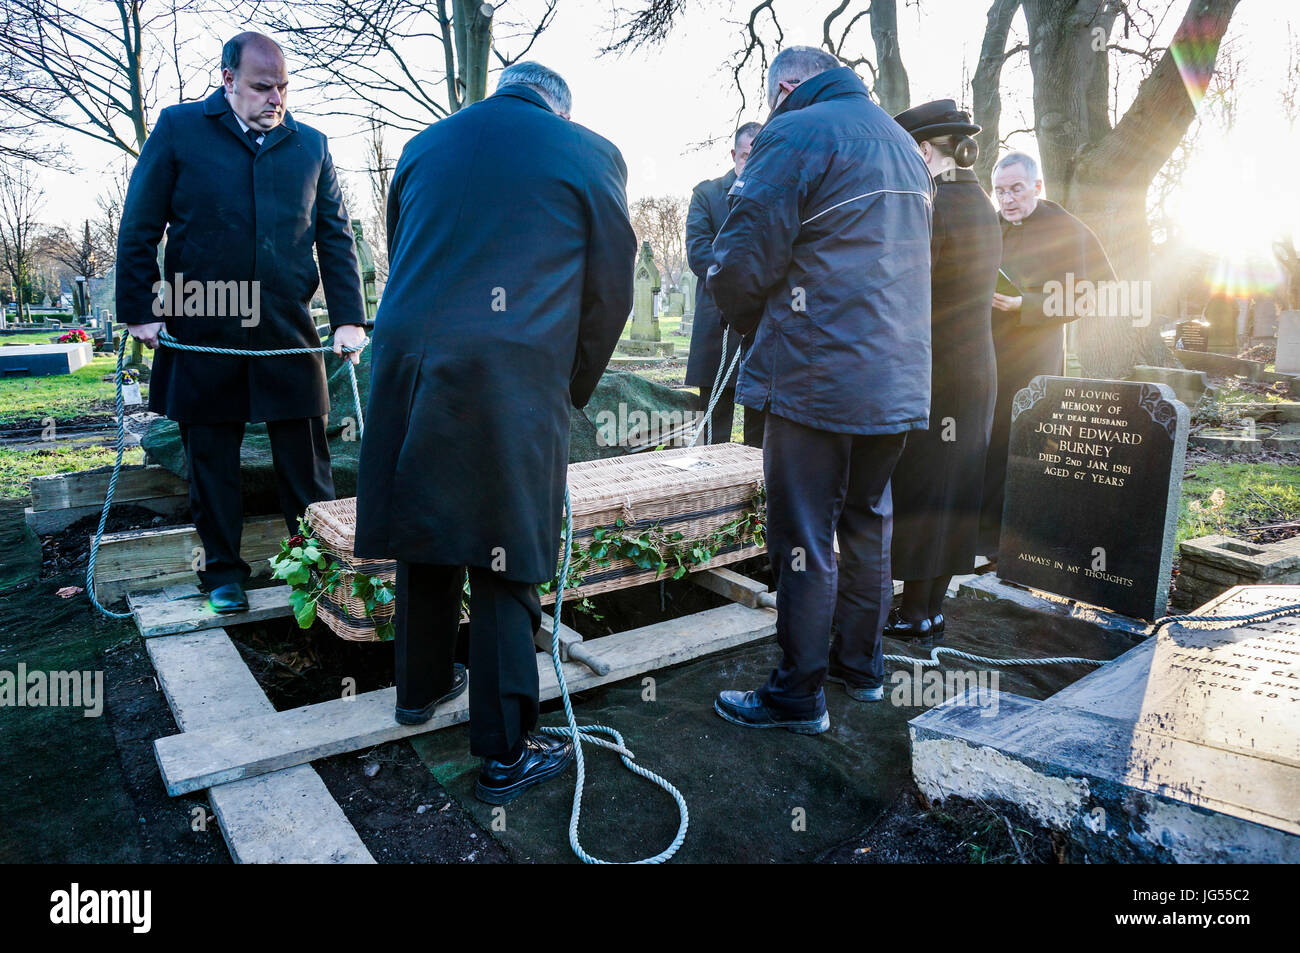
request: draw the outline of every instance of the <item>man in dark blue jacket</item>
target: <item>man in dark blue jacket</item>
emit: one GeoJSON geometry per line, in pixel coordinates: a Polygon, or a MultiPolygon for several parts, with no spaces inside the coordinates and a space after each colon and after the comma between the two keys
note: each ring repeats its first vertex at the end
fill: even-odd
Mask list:
{"type": "MultiPolygon", "coordinates": [[[[693,190],[686,225],[686,247],[689,266],[699,279],[696,289],[695,314],[685,380],[686,385],[700,388],[700,411],[707,411],[722,356],[723,327],[717,307],[707,289],[706,279],[709,268],[714,264],[713,243],[728,213],[727,194],[735,180],[742,173],[756,135],[762,127],[758,122],[743,124],[736,132],[731,153],[734,168],[721,177],[699,183],[693,190]]],[[[736,372],[731,378],[722,388],[711,418],[709,443],[730,442],[734,415],[736,372]]],[[[761,411],[747,410],[744,416],[744,443],[761,448],[763,424],[761,411]]],[[[740,333],[728,334],[727,368],[742,342],[740,333]]]]}
{"type": "Polygon", "coordinates": [[[542,619],[537,585],[555,576],[567,469],[571,406],[584,407],[601,377],[631,310],[636,242],[627,214],[625,161],[614,144],[569,119],[571,96],[563,78],[537,63],[522,62],[504,69],[494,95],[433,124],[406,144],[391,181],[387,214],[390,273],[376,321],[368,424],[360,453],[355,551],[358,556],[396,558],[395,656],[398,722],[419,724],[466,685],[464,668],[454,663],[465,567],[469,567],[470,751],[483,759],[476,796],[499,805],[561,771],[572,757],[572,745],[529,733],[537,721],[539,682],[533,637],[542,619]]]}
{"type": "Polygon", "coordinates": [[[916,144],[870,97],[859,77],[828,54],[810,47],[790,47],[777,54],[768,72],[768,100],[773,114],[756,139],[745,171],[730,188],[731,211],[716,240],[708,285],[724,318],[734,330],[755,335],[736,390],[739,404],[767,411],[764,447],[769,552],[777,585],[779,665],[759,691],[722,691],[714,706],[723,719],[749,727],[781,727],[812,735],[830,728],[822,683],[840,681],[857,701],[879,700],[883,693],[882,629],[893,592],[889,562],[893,511],[888,483],[909,431],[928,427],[930,392],[930,248],[932,181],[916,144]],[[837,570],[834,540],[837,532],[841,556],[837,570]]]}

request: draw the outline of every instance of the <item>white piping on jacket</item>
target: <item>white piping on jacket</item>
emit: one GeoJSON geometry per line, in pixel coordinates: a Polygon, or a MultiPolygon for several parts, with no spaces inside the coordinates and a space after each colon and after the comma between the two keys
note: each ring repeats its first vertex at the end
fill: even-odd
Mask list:
{"type": "Polygon", "coordinates": [[[855,196],[834,205],[814,215],[800,224],[806,225],[817,218],[844,205],[873,195],[885,193],[917,195],[923,197],[928,205],[932,200],[931,195],[912,190],[903,190],[881,189],[855,196]]]}

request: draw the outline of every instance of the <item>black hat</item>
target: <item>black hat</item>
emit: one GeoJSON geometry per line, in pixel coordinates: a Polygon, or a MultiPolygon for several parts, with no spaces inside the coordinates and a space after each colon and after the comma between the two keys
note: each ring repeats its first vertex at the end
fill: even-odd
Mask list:
{"type": "Polygon", "coordinates": [[[930,102],[911,108],[896,115],[895,119],[918,143],[937,137],[951,134],[973,136],[981,131],[981,126],[972,122],[969,112],[958,109],[955,100],[945,99],[930,102]]]}

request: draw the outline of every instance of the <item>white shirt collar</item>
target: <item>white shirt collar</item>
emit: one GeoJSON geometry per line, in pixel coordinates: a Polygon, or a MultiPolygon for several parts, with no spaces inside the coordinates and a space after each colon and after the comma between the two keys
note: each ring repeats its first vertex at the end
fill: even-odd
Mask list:
{"type": "MultiPolygon", "coordinates": [[[[241,132],[246,134],[250,127],[245,123],[232,106],[231,111],[241,130],[241,132]]],[[[265,133],[259,133],[258,137],[259,141],[264,138],[265,133]]],[[[227,102],[229,105],[229,100],[228,95],[226,95],[227,102]]]]}

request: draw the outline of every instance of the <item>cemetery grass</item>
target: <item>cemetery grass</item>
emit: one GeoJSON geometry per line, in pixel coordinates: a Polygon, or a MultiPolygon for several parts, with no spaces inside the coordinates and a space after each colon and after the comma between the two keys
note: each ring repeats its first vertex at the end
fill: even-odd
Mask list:
{"type": "MultiPolygon", "coordinates": [[[[12,499],[28,497],[30,481],[34,477],[62,473],[78,472],[112,465],[116,455],[114,447],[101,445],[59,445],[52,443],[49,447],[35,450],[0,447],[0,499],[12,499]]],[[[122,463],[127,466],[140,465],[143,461],[143,452],[139,447],[126,449],[122,463]]]]}
{"type": "MultiPolygon", "coordinates": [[[[70,374],[0,380],[0,430],[38,426],[48,417],[59,423],[79,422],[88,417],[105,424],[114,414],[115,390],[113,383],[100,379],[114,372],[116,359],[114,355],[96,354],[90,363],[70,374]]],[[[147,398],[147,384],[141,390],[147,398]]]]}
{"type": "Polygon", "coordinates": [[[1245,463],[1190,459],[1183,485],[1177,542],[1212,534],[1250,538],[1258,528],[1290,523],[1297,523],[1289,532],[1271,537],[1277,539],[1300,533],[1300,467],[1293,463],[1245,463]]]}

